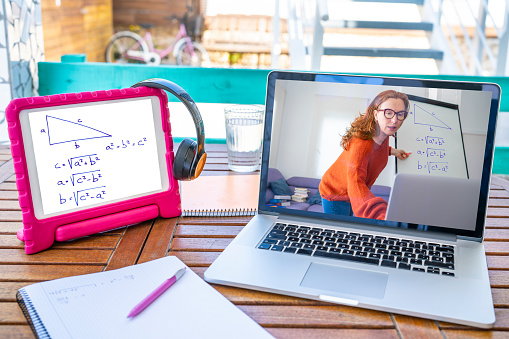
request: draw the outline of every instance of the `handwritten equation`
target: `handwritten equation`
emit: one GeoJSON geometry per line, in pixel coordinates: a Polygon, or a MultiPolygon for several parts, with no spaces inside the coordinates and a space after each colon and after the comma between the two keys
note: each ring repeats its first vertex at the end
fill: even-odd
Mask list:
{"type": "Polygon", "coordinates": [[[125,149],[129,147],[140,146],[144,146],[147,141],[147,137],[146,139],[145,137],[141,139],[136,141],[136,140],[132,142],[129,140],[121,140],[121,142],[117,144],[113,143],[113,142],[106,146],[106,150],[111,151],[111,150],[120,149],[125,149]]]}
{"type": "MultiPolygon", "coordinates": [[[[108,199],[108,178],[104,174],[105,159],[107,159],[110,152],[114,152],[129,151],[130,149],[143,147],[148,141],[146,137],[131,139],[133,140],[123,139],[117,141],[109,142],[102,146],[103,151],[97,153],[77,155],[66,158],[54,163],[53,167],[56,172],[57,179],[55,183],[58,194],[58,204],[63,207],[77,207],[85,205],[89,205],[102,200],[108,199]]],[[[78,152],[79,147],[73,148],[78,152]]],[[[80,143],[85,142],[82,139],[80,143]]]]}
{"type": "Polygon", "coordinates": [[[436,145],[441,146],[445,144],[444,138],[435,136],[426,136],[424,137],[418,137],[417,136],[416,141],[425,143],[427,145],[436,145]]]}
{"type": "Polygon", "coordinates": [[[448,152],[445,148],[447,145],[443,137],[429,136],[417,137],[416,140],[419,143],[417,144],[425,146],[415,151],[415,152],[419,159],[417,162],[417,171],[425,171],[430,174],[436,172],[448,173],[449,167],[449,163],[447,160],[448,152]],[[430,145],[435,146],[444,146],[440,148],[432,147],[425,147],[430,145]]]}
{"type": "MultiPolygon", "coordinates": [[[[408,158],[401,161],[396,161],[398,173],[409,173],[429,176],[456,177],[468,178],[466,150],[463,140],[459,107],[456,103],[441,101],[434,99],[409,95],[409,115],[398,131],[395,146],[411,154],[408,158]]],[[[438,98],[444,98],[449,97],[439,89],[434,95],[438,98]]]]}
{"type": "Polygon", "coordinates": [[[418,150],[416,153],[420,155],[423,155],[429,158],[438,158],[442,159],[442,158],[446,157],[446,153],[445,149],[437,149],[431,148],[427,148],[424,150],[418,150]]]}
{"type": "Polygon", "coordinates": [[[65,305],[70,304],[74,301],[79,299],[88,297],[89,294],[93,294],[98,289],[102,287],[112,286],[116,285],[120,283],[126,283],[134,280],[135,276],[131,274],[123,276],[115,277],[105,281],[83,285],[76,286],[54,290],[49,292],[48,294],[57,304],[61,305],[65,305]]]}
{"type": "Polygon", "coordinates": [[[428,172],[428,173],[437,172],[447,172],[449,168],[448,162],[422,162],[418,161],[417,164],[417,169],[420,170],[424,170],[428,172]]]}

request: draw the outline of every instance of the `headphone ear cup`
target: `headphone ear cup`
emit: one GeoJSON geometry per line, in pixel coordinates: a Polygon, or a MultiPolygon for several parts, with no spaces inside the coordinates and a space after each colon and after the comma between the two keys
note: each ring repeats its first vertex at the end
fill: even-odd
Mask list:
{"type": "Polygon", "coordinates": [[[176,154],[175,159],[173,166],[173,174],[176,180],[190,180],[193,176],[192,169],[193,163],[197,149],[197,142],[191,139],[185,138],[181,143],[178,149],[176,154]]]}

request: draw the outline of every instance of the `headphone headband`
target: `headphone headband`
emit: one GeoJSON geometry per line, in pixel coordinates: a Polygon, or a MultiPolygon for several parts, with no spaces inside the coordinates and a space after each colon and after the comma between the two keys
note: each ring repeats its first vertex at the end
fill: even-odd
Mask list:
{"type": "Polygon", "coordinates": [[[194,101],[191,97],[183,88],[176,84],[168,80],[164,79],[155,78],[153,79],[148,79],[137,83],[130,87],[134,88],[142,86],[157,88],[162,89],[171,93],[175,96],[186,106],[190,113],[193,119],[195,126],[197,134],[197,141],[200,149],[204,149],[205,137],[204,127],[202,118],[200,113],[194,101]]]}
{"type": "Polygon", "coordinates": [[[134,88],[144,86],[149,87],[158,88],[169,92],[176,96],[186,107],[192,116],[195,125],[197,136],[197,143],[190,139],[185,139],[181,144],[176,154],[173,169],[174,177],[179,180],[191,180],[199,176],[202,170],[206,159],[205,146],[205,135],[203,121],[199,111],[194,101],[186,91],[178,85],[170,81],[163,79],[156,78],[141,81],[130,87],[134,88]]]}

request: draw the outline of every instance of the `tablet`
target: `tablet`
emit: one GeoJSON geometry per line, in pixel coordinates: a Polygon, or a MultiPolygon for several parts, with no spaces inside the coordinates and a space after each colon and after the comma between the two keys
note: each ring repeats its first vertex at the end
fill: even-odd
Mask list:
{"type": "Polygon", "coordinates": [[[180,215],[180,200],[177,181],[173,178],[172,171],[174,157],[166,95],[162,90],[144,87],[126,89],[15,99],[9,105],[6,111],[20,204],[23,212],[23,229],[18,232],[18,237],[25,242],[25,253],[34,253],[49,247],[55,240],[63,241],[158,217],[172,217],[180,215]]]}

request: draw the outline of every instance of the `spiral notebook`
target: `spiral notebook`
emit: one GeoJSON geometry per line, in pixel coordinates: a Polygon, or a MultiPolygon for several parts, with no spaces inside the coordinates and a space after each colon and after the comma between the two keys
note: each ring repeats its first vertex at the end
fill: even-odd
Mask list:
{"type": "Polygon", "coordinates": [[[245,174],[243,175],[223,175],[201,176],[195,180],[181,182],[180,190],[182,209],[182,216],[248,216],[253,215],[257,212],[259,185],[259,174],[245,174]]]}
{"type": "Polygon", "coordinates": [[[144,263],[115,270],[59,279],[30,285],[19,290],[17,294],[18,302],[37,338],[223,338],[272,338],[271,335],[192,271],[188,269],[178,281],[136,317],[127,318],[129,311],[140,301],[178,270],[185,266],[177,257],[171,256],[144,263]]]}

